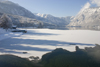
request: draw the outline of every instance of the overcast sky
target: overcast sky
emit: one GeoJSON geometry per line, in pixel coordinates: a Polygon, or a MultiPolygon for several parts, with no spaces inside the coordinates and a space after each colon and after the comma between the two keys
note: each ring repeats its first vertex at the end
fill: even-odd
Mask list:
{"type": "Polygon", "coordinates": [[[11,1],[18,4],[23,7],[27,9],[33,13],[49,14],[50,14],[54,16],[61,17],[69,16],[73,16],[77,15],[77,14],[80,10],[84,8],[84,6],[87,7],[94,6],[98,5],[96,6],[100,6],[100,0],[9,0],[11,1]],[[88,2],[88,6],[87,4],[88,2]]]}

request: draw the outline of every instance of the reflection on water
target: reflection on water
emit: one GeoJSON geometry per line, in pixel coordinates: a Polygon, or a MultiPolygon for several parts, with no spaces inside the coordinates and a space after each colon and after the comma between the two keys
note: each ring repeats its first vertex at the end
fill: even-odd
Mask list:
{"type": "MultiPolygon", "coordinates": [[[[59,26],[55,27],[50,27],[46,28],[46,29],[51,29],[64,30],[93,30],[100,31],[100,27],[96,26],[94,27],[90,27],[86,26],[88,27],[75,26],[66,26],[68,27],[64,26],[59,26]]],[[[23,26],[24,29],[45,29],[45,28],[36,28],[30,27],[26,27],[24,28],[23,26]]],[[[22,29],[22,27],[20,28],[22,29]]]]}
{"type": "Polygon", "coordinates": [[[68,27],[69,30],[99,30],[100,32],[100,28],[98,27],[68,27]]]}
{"type": "Polygon", "coordinates": [[[53,29],[64,30],[93,30],[100,31],[100,27],[57,27],[53,29]]]}

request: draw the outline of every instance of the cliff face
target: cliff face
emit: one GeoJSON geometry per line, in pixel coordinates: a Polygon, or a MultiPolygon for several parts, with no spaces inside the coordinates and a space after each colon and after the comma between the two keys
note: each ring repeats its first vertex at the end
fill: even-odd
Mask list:
{"type": "Polygon", "coordinates": [[[79,12],[76,17],[72,20],[71,19],[71,24],[70,22],[69,26],[80,26],[93,27],[100,27],[100,14],[99,16],[100,12],[100,7],[95,7],[97,8],[87,8],[79,12]]]}

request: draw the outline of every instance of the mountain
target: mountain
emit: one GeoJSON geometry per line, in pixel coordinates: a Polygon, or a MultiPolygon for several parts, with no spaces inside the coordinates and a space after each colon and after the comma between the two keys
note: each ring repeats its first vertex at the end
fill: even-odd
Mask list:
{"type": "Polygon", "coordinates": [[[24,8],[19,5],[7,0],[0,0],[0,13],[4,13],[9,14],[22,16],[30,18],[35,18],[34,14],[28,10],[24,8]]]}
{"type": "Polygon", "coordinates": [[[72,19],[70,24],[67,26],[78,26],[91,27],[100,27],[100,14],[99,16],[100,12],[100,7],[91,7],[87,8],[83,10],[82,10],[72,19]]]}
{"type": "Polygon", "coordinates": [[[60,17],[60,19],[62,19],[66,21],[67,23],[68,21],[68,25],[74,17],[75,16],[67,16],[65,17],[60,17]]]}
{"type": "Polygon", "coordinates": [[[19,27],[22,27],[20,26],[24,27],[27,26],[25,27],[30,26],[34,26],[34,22],[36,25],[35,25],[36,27],[38,23],[38,26],[42,24],[42,27],[49,28],[56,28],[57,26],[61,26],[59,27],[63,26],[64,27],[70,23],[70,20],[73,18],[71,16],[63,17],[57,17],[47,14],[34,13],[34,14],[28,10],[23,7],[22,7],[19,5],[8,0],[0,0],[0,13],[4,14],[9,15],[9,16],[12,20],[14,24],[15,24],[19,27]]]}
{"type": "Polygon", "coordinates": [[[56,26],[56,25],[49,23],[43,22],[32,18],[28,18],[23,16],[14,15],[8,14],[0,13],[0,17],[3,17],[1,16],[5,15],[11,19],[13,23],[13,25],[17,25],[17,27],[28,27],[41,28],[55,28],[56,26]]]}
{"type": "Polygon", "coordinates": [[[21,16],[15,15],[8,15],[12,20],[13,24],[18,26],[19,27],[30,27],[43,28],[51,28],[55,27],[55,25],[48,23],[44,22],[34,19],[21,16]]]}
{"type": "Polygon", "coordinates": [[[41,21],[46,22],[57,25],[58,26],[64,26],[68,24],[69,24],[71,17],[72,16],[64,17],[56,17],[49,14],[46,14],[34,13],[37,17],[37,19],[41,21]]]}
{"type": "Polygon", "coordinates": [[[37,20],[40,18],[36,19],[36,16],[28,10],[24,8],[19,5],[8,0],[0,0],[0,17],[5,14],[5,15],[11,19],[14,25],[17,25],[19,27],[37,27],[35,28],[40,27],[38,28],[43,27],[49,28],[47,27],[51,28],[55,26],[55,25],[50,23],[39,21],[41,20],[37,20]]]}

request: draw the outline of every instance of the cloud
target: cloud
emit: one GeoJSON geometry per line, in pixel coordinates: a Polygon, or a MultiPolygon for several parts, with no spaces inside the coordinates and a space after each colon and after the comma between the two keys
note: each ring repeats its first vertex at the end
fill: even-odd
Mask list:
{"type": "Polygon", "coordinates": [[[97,4],[95,5],[100,6],[100,0],[90,0],[92,4],[97,4]]]}

